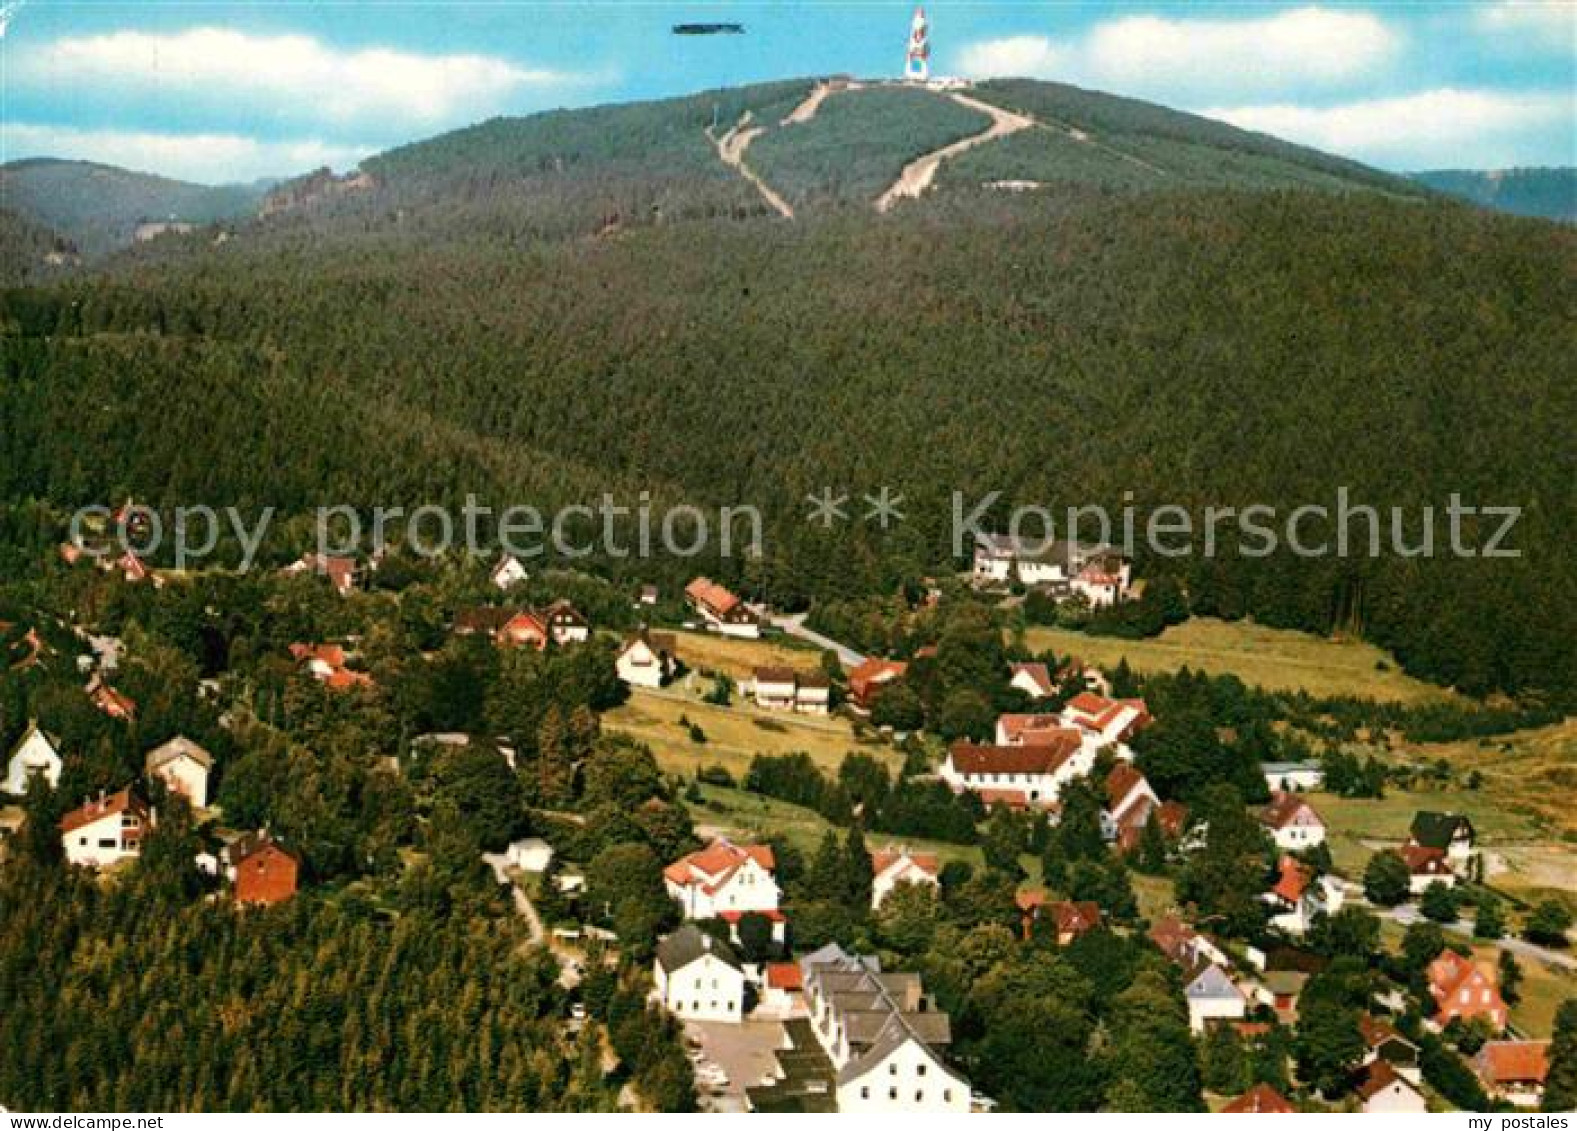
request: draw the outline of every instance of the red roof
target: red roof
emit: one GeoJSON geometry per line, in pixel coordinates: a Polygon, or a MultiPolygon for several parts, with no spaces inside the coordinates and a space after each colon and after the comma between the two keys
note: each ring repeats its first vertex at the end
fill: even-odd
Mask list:
{"type": "Polygon", "coordinates": [[[1114,700],[1085,690],[1074,697],[1066,704],[1065,710],[1075,716],[1075,720],[1084,725],[1103,732],[1129,709],[1135,713],[1133,719],[1118,737],[1123,737],[1148,723],[1151,719],[1143,699],[1114,700]]]}
{"type": "Polygon", "coordinates": [[[1148,937],[1164,953],[1175,962],[1184,962],[1192,956],[1189,948],[1197,936],[1194,929],[1174,916],[1167,916],[1155,922],[1148,933],[1148,937]]]}
{"type": "Polygon", "coordinates": [[[990,808],[996,805],[1004,805],[1012,809],[1022,809],[1028,806],[1028,797],[1024,790],[992,788],[984,788],[974,791],[985,807],[990,808]]]}
{"type": "Polygon", "coordinates": [[[1068,727],[1059,716],[1044,714],[1027,714],[1011,713],[999,716],[996,724],[1009,745],[1056,745],[1067,744],[1076,746],[1082,742],[1080,731],[1068,727]]]}
{"type": "Polygon", "coordinates": [[[949,758],[955,770],[961,774],[1052,774],[1079,750],[1078,742],[1039,743],[1017,746],[977,745],[966,742],[957,742],[950,748],[949,758]]]}
{"type": "Polygon", "coordinates": [[[1298,794],[1279,791],[1272,794],[1272,801],[1262,809],[1260,819],[1262,823],[1273,829],[1282,829],[1290,825],[1306,811],[1322,827],[1324,822],[1313,808],[1298,794]]]}
{"type": "Polygon", "coordinates": [[[1421,876],[1444,876],[1453,874],[1443,849],[1409,845],[1398,850],[1412,874],[1421,876]]]}
{"type": "Polygon", "coordinates": [[[1489,1085],[1524,1084],[1543,1084],[1548,1074],[1550,1041],[1490,1041],[1484,1044],[1474,1059],[1475,1072],[1489,1085]]]}
{"type": "Polygon", "coordinates": [[[1040,696],[1050,696],[1056,690],[1048,668],[1044,663],[1015,663],[1010,666],[1013,677],[1022,674],[1028,676],[1040,696]]]}
{"type": "Polygon", "coordinates": [[[717,838],[705,848],[690,854],[664,868],[665,879],[682,886],[699,885],[709,893],[717,891],[746,860],[752,859],[769,873],[775,871],[775,860],[770,845],[736,845],[722,838],[717,838]]]}
{"type": "Polygon", "coordinates": [[[848,680],[850,691],[856,700],[862,703],[878,688],[904,675],[908,665],[903,662],[873,658],[869,658],[849,671],[848,680]]]}
{"type": "Polygon", "coordinates": [[[1312,871],[1290,856],[1283,856],[1279,862],[1280,876],[1271,891],[1289,904],[1296,905],[1301,899],[1312,879],[1312,871]]]}
{"type": "Polygon", "coordinates": [[[61,832],[68,833],[108,817],[129,813],[146,819],[148,815],[147,806],[128,786],[110,795],[86,802],[81,806],[65,814],[60,821],[61,832]]]}
{"type": "Polygon", "coordinates": [[[939,873],[939,860],[936,854],[911,852],[904,848],[889,848],[871,851],[873,874],[879,875],[906,859],[923,872],[934,877],[939,873]]]}
{"type": "Polygon", "coordinates": [[[731,612],[741,604],[741,599],[726,588],[705,577],[696,577],[686,588],[685,592],[692,602],[718,616],[724,616],[731,612]]]}
{"type": "Polygon", "coordinates": [[[768,963],[765,970],[766,982],[769,988],[787,991],[799,991],[803,989],[803,975],[800,966],[793,962],[768,963]]]}
{"type": "Polygon", "coordinates": [[[1043,914],[1050,917],[1054,923],[1058,934],[1082,934],[1098,926],[1102,917],[1099,905],[1091,901],[1078,901],[1048,900],[1046,892],[1038,890],[1016,892],[1015,901],[1021,912],[1038,917],[1043,914]]]}
{"type": "Polygon", "coordinates": [[[1220,1113],[1281,1114],[1294,1113],[1294,1107],[1279,1092],[1265,1084],[1259,1084],[1223,1107],[1220,1113]]]}
{"type": "Polygon", "coordinates": [[[1137,788],[1147,783],[1142,773],[1129,763],[1118,761],[1109,773],[1106,782],[1108,808],[1114,810],[1137,788]]]}
{"type": "Polygon", "coordinates": [[[1368,1100],[1392,1084],[1400,1082],[1410,1090],[1416,1090],[1399,1076],[1389,1061],[1382,1058],[1374,1061],[1368,1065],[1364,1078],[1355,1090],[1363,1100],[1368,1100]]]}

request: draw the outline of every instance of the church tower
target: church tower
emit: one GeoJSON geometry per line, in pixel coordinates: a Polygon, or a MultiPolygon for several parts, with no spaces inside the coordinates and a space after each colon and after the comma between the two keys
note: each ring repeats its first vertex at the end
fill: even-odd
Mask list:
{"type": "Polygon", "coordinates": [[[905,65],[904,77],[906,81],[927,82],[929,77],[929,42],[928,23],[923,7],[917,7],[912,20],[905,65]]]}

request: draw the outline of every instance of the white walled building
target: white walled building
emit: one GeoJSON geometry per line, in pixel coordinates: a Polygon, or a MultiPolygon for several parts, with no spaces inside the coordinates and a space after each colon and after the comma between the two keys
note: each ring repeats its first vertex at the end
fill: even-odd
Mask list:
{"type": "Polygon", "coordinates": [[[667,866],[664,871],[665,886],[670,896],[679,901],[687,919],[699,920],[715,918],[728,914],[752,912],[775,913],[778,909],[781,892],[775,878],[775,862],[771,847],[763,845],[738,845],[719,837],[705,848],[690,854],[667,866]]]}
{"type": "Polygon", "coordinates": [[[1326,838],[1326,825],[1312,806],[1298,793],[1274,793],[1270,803],[1261,810],[1260,819],[1280,850],[1293,852],[1314,848],[1324,843],[1326,838]]]}
{"type": "Polygon", "coordinates": [[[151,809],[127,787],[113,794],[89,801],[64,816],[60,823],[64,855],[69,864],[91,867],[105,867],[140,854],[140,844],[152,822],[151,809]]]}
{"type": "Polygon", "coordinates": [[[150,779],[156,778],[162,781],[170,791],[185,797],[194,809],[206,808],[208,796],[208,783],[213,761],[211,754],[196,743],[180,735],[148,752],[145,761],[145,772],[150,779]]]}
{"type": "Polygon", "coordinates": [[[715,1021],[738,1023],[743,1019],[746,980],[742,963],[727,943],[712,937],[690,923],[658,942],[654,969],[655,993],[665,1009],[684,1020],[715,1021]]]}
{"type": "Polygon", "coordinates": [[[986,805],[1005,804],[1017,808],[1050,808],[1056,805],[1062,789],[1069,782],[1090,773],[1096,750],[1080,742],[1078,737],[1064,734],[1055,740],[1017,746],[1004,745],[982,746],[964,742],[954,742],[937,773],[955,792],[968,791],[978,794],[986,805]]]}
{"type": "Polygon", "coordinates": [[[6,765],[6,774],[3,784],[3,792],[16,796],[25,795],[31,778],[38,774],[52,789],[58,787],[63,761],[55,741],[40,728],[36,722],[32,722],[12,751],[6,765]]]}
{"type": "Polygon", "coordinates": [[[899,883],[927,884],[934,888],[939,887],[939,861],[934,853],[912,853],[905,847],[889,848],[871,851],[873,876],[871,907],[876,910],[899,883]]]}
{"type": "Polygon", "coordinates": [[[674,634],[643,631],[626,640],[615,660],[616,671],[619,678],[631,686],[659,688],[673,677],[676,667],[676,644],[674,634]]]}

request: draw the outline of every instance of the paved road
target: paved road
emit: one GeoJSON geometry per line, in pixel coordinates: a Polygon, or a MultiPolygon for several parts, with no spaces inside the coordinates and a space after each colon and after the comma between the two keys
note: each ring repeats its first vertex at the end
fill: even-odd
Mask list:
{"type": "Polygon", "coordinates": [[[866,657],[853,649],[804,625],[806,614],[797,614],[792,616],[774,616],[769,619],[773,625],[788,634],[813,643],[824,650],[831,650],[836,653],[841,663],[847,668],[852,668],[864,662],[866,657]]]}
{"type": "MultiPolygon", "coordinates": [[[[1577,956],[1537,945],[1518,938],[1508,937],[1492,941],[1494,945],[1518,956],[1535,960],[1555,967],[1577,971],[1577,956]]],[[[1404,927],[1426,919],[1416,906],[1404,904],[1394,908],[1373,908],[1383,918],[1391,919],[1404,927]]],[[[1454,923],[1442,924],[1442,929],[1472,939],[1472,924],[1466,920],[1458,920],[1454,923]]],[[[1474,940],[1484,942],[1490,940],[1474,940]]]]}

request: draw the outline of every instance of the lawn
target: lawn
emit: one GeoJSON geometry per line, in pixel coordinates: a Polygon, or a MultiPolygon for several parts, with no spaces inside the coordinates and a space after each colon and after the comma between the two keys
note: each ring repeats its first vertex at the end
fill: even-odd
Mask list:
{"type": "Polygon", "coordinates": [[[727,637],[718,634],[682,631],[674,632],[679,658],[691,671],[710,670],[725,672],[737,681],[750,678],[756,666],[785,666],[808,671],[819,669],[820,652],[789,637],[783,637],[776,640],[752,640],[727,637]]]}
{"type": "Polygon", "coordinates": [[[1397,745],[1395,752],[1413,761],[1428,762],[1443,758],[1462,773],[1477,770],[1483,777],[1483,792],[1494,798],[1503,809],[1534,815],[1548,830],[1577,845],[1577,808],[1572,803],[1577,796],[1577,719],[1570,718],[1552,726],[1500,736],[1449,743],[1397,745]]]}
{"type": "Polygon", "coordinates": [[[1337,869],[1357,879],[1369,857],[1378,848],[1399,846],[1407,837],[1413,816],[1419,809],[1464,813],[1473,822],[1482,848],[1492,853],[1504,846],[1546,839],[1530,816],[1506,806],[1484,791],[1459,790],[1414,792],[1391,789],[1381,800],[1347,799],[1323,792],[1309,795],[1310,802],[1328,825],[1328,841],[1337,869]]]}
{"type": "Polygon", "coordinates": [[[1230,622],[1212,618],[1194,618],[1146,640],[1126,640],[1031,625],[1025,633],[1027,645],[1037,651],[1050,649],[1060,656],[1074,655],[1083,661],[1110,668],[1126,657],[1130,666],[1139,671],[1170,671],[1184,666],[1217,674],[1235,674],[1246,683],[1270,690],[1306,691],[1316,697],[1357,696],[1378,700],[1414,703],[1451,698],[1453,693],[1404,675],[1391,657],[1372,645],[1353,640],[1324,638],[1295,631],[1268,628],[1248,621],[1230,622]]]}
{"type": "MultiPolygon", "coordinates": [[[[808,856],[814,852],[831,824],[810,809],[741,790],[702,784],[703,803],[693,807],[692,815],[698,830],[746,839],[780,835],[808,856]]],[[[979,868],[983,860],[978,847],[905,837],[889,837],[884,834],[872,832],[865,837],[872,848],[901,843],[916,851],[935,852],[943,862],[960,860],[979,868]]],[[[835,829],[840,838],[845,835],[843,829],[835,829]]]]}
{"type": "MultiPolygon", "coordinates": [[[[737,778],[743,778],[754,755],[805,752],[823,771],[833,775],[847,753],[857,749],[883,760],[896,771],[903,759],[888,743],[874,736],[860,740],[847,720],[836,716],[821,718],[758,709],[736,694],[732,707],[722,707],[703,702],[682,684],[662,691],[635,689],[628,703],[603,716],[603,726],[612,731],[627,734],[650,746],[664,771],[692,778],[703,767],[721,765],[737,778]],[[696,744],[679,720],[682,716],[701,728],[707,741],[696,744]]],[[[705,690],[706,681],[695,680],[696,689],[705,690]]]]}

